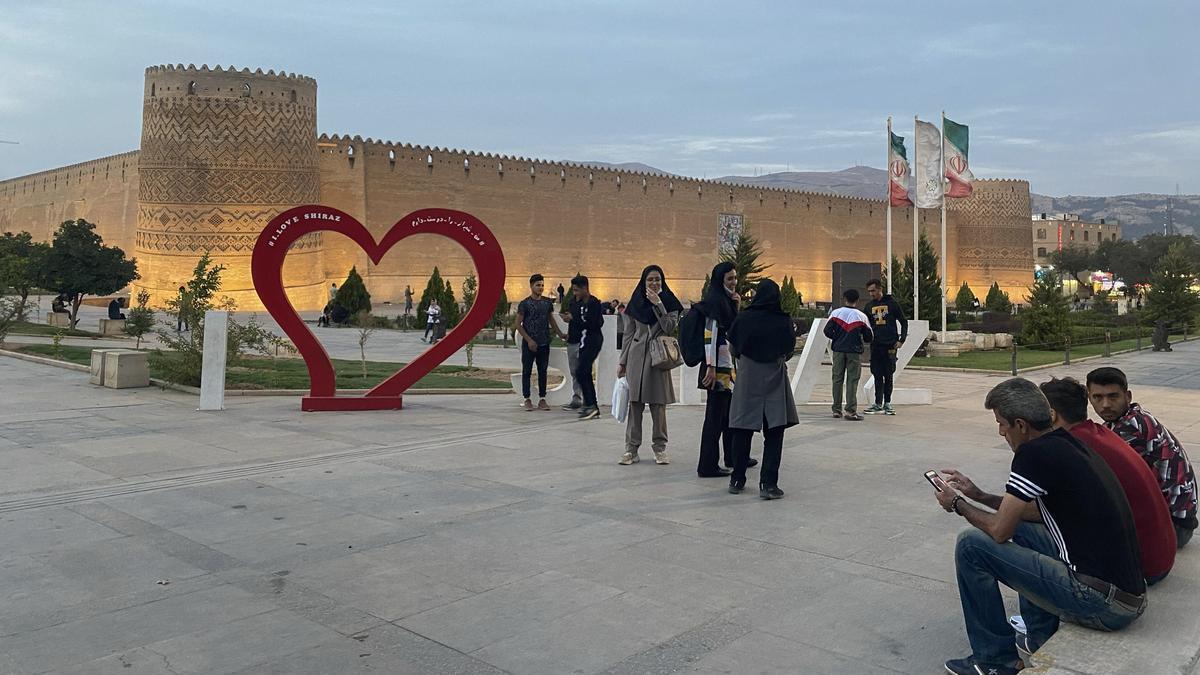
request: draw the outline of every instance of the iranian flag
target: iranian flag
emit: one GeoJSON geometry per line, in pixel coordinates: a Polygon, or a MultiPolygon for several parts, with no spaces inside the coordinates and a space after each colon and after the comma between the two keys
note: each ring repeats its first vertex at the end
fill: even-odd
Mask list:
{"type": "Polygon", "coordinates": [[[889,171],[889,189],[890,205],[894,207],[905,207],[914,205],[908,196],[909,169],[904,142],[904,138],[889,131],[890,138],[888,163],[889,171]]]}
{"type": "Polygon", "coordinates": [[[968,161],[969,127],[955,122],[947,118],[943,118],[944,140],[944,155],[943,162],[945,178],[950,182],[945,197],[956,198],[971,196],[974,177],[970,170],[968,161]]]}

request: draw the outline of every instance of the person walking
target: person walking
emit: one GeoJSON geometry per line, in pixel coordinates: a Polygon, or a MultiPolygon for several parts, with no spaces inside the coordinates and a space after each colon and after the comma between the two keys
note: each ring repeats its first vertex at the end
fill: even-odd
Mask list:
{"type": "MultiPolygon", "coordinates": [[[[561,318],[566,322],[568,327],[566,340],[567,344],[568,366],[573,376],[578,367],[579,361],[580,344],[583,330],[583,322],[581,314],[582,304],[576,299],[577,293],[573,278],[571,288],[572,295],[567,310],[561,314],[561,318]]],[[[570,402],[562,406],[562,409],[570,411],[579,410],[583,407],[583,393],[582,384],[579,379],[573,377],[573,396],[570,402]]],[[[608,314],[602,306],[602,314],[608,314]]]]}
{"type": "Polygon", "coordinates": [[[338,290],[338,287],[336,283],[332,283],[329,292],[329,301],[335,301],[338,290]]]}
{"type": "Polygon", "coordinates": [[[557,287],[556,290],[558,305],[560,308],[564,302],[565,296],[565,289],[562,283],[560,282],[557,287]]]}
{"type": "Polygon", "coordinates": [[[734,364],[728,342],[728,332],[737,314],[739,298],[736,293],[737,273],[734,265],[728,261],[715,265],[709,277],[710,282],[701,301],[690,308],[704,317],[704,335],[705,351],[704,362],[698,373],[698,388],[707,390],[705,416],[701,434],[697,474],[701,477],[725,477],[730,473],[719,466],[720,445],[724,444],[724,464],[731,469],[735,464],[733,434],[729,427],[729,414],[736,376],[734,364]]]}
{"type": "Polygon", "coordinates": [[[436,300],[431,300],[426,312],[427,316],[427,323],[424,335],[422,341],[428,341],[431,333],[435,328],[435,326],[440,319],[441,312],[441,308],[436,300]]]}
{"type": "MultiPolygon", "coordinates": [[[[406,288],[404,292],[404,316],[407,318],[412,313],[413,307],[413,292],[410,285],[406,285],[406,288]]],[[[406,328],[408,327],[406,322],[406,328]]]]}
{"type": "Polygon", "coordinates": [[[833,393],[833,417],[854,421],[860,421],[864,418],[857,413],[857,389],[861,374],[861,361],[864,343],[872,341],[872,334],[866,315],[856,308],[860,293],[855,289],[847,289],[843,294],[844,306],[833,310],[823,332],[832,342],[831,347],[833,367],[832,375],[833,393]],[[843,409],[843,383],[845,390],[845,406],[843,409]]]}
{"type": "Polygon", "coordinates": [[[777,485],[785,429],[799,423],[786,363],[795,350],[795,332],[791,318],[782,310],[780,289],[774,281],[766,279],[759,282],[752,302],[733,322],[729,330],[729,344],[736,361],[738,382],[733,392],[729,414],[729,425],[733,432],[735,459],[734,469],[730,479],[729,492],[736,494],[744,490],[752,437],[756,430],[764,434],[764,452],[760,473],[759,496],[765,500],[781,499],[785,494],[777,485]]]}
{"type": "Polygon", "coordinates": [[[676,330],[682,306],[667,284],[663,270],[656,264],[645,268],[626,308],[624,338],[619,358],[618,377],[626,377],[628,381],[630,406],[627,418],[626,450],[618,464],[629,465],[639,461],[638,453],[642,440],[642,421],[645,408],[650,407],[652,422],[652,445],[656,464],[670,464],[666,449],[668,441],[666,406],[676,400],[670,371],[653,368],[651,361],[651,342],[663,336],[671,336],[676,330]]]}
{"type": "Polygon", "coordinates": [[[894,375],[896,368],[897,350],[907,339],[908,323],[901,307],[891,294],[885,294],[883,285],[879,279],[873,279],[867,282],[867,289],[871,298],[865,313],[870,321],[873,336],[870,354],[870,371],[874,379],[874,403],[863,411],[868,414],[896,415],[891,403],[894,375]]]}
{"type": "Polygon", "coordinates": [[[177,333],[190,330],[188,323],[188,301],[187,290],[185,286],[181,285],[178,289],[178,296],[177,300],[178,304],[177,325],[176,329],[177,333]]]}
{"type": "Polygon", "coordinates": [[[554,310],[553,301],[543,295],[545,287],[544,277],[540,274],[533,274],[529,280],[531,294],[518,304],[516,328],[522,339],[521,346],[523,407],[527,411],[532,411],[534,407],[531,400],[531,376],[533,366],[536,362],[538,373],[539,402],[537,406],[538,410],[550,410],[549,406],[545,399],[547,387],[547,374],[551,331],[559,332],[551,316],[554,310]]]}
{"type": "Polygon", "coordinates": [[[593,376],[593,367],[603,345],[603,326],[604,320],[600,301],[590,294],[588,277],[578,274],[571,281],[575,304],[579,307],[579,319],[581,326],[578,359],[574,372],[575,381],[580,384],[583,405],[578,414],[580,420],[598,419],[600,414],[593,376]]]}

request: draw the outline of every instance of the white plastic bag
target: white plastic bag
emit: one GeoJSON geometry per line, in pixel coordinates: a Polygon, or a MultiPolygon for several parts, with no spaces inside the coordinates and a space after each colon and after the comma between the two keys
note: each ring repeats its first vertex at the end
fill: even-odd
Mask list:
{"type": "Polygon", "coordinates": [[[626,377],[621,377],[616,382],[613,389],[613,393],[611,409],[611,413],[614,419],[619,422],[624,423],[627,416],[629,405],[629,385],[626,377]]]}

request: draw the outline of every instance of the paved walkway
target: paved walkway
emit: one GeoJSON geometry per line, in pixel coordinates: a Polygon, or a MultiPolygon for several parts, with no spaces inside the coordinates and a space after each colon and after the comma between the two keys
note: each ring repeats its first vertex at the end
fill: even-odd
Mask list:
{"type": "MultiPolygon", "coordinates": [[[[725,493],[724,482],[694,477],[701,408],[670,409],[672,465],[618,466],[623,429],[610,419],[579,424],[564,413],[520,413],[514,397],[410,397],[402,413],[301,414],[291,398],[237,398],[221,413],[197,413],[195,397],[158,389],[113,391],[89,386],[83,374],[0,358],[0,638],[0,673],[562,673],[939,672],[942,660],[969,652],[962,626],[950,552],[962,521],[938,510],[921,475],[925,469],[956,465],[992,489],[1003,485],[1010,455],[980,401],[999,376],[912,373],[903,385],[934,387],[936,404],[857,424],[825,418],[823,406],[801,409],[802,423],[788,435],[780,484],[789,496],[778,503],[725,493]]],[[[1189,447],[1200,448],[1200,427],[1191,390],[1200,387],[1200,345],[1190,343],[1169,354],[1139,354],[1112,359],[1130,372],[1138,399],[1163,418],[1189,447]]],[[[1200,554],[1189,550],[1152,599],[1151,614],[1124,637],[1129,648],[1154,653],[1156,608],[1178,612],[1200,594],[1200,554]]],[[[1188,672],[1189,645],[1176,644],[1161,661],[1140,660],[1142,672],[1188,672]]],[[[1176,615],[1178,635],[1200,635],[1196,612],[1176,615]]],[[[1080,377],[1095,363],[1065,370],[1080,377]]]]}

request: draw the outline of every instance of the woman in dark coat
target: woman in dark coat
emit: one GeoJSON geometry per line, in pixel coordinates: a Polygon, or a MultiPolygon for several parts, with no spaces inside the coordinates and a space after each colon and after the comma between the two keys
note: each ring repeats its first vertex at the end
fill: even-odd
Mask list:
{"type": "Polygon", "coordinates": [[[730,329],[729,340],[739,377],[731,402],[730,425],[734,435],[736,461],[728,490],[735,494],[743,491],[752,436],[756,430],[764,434],[764,452],[760,475],[760,498],[777,500],[785,495],[777,486],[785,428],[799,424],[786,364],[794,352],[795,344],[794,327],[790,318],[781,308],[779,286],[768,278],[758,284],[752,303],[738,315],[730,329]]]}
{"type": "Polygon", "coordinates": [[[668,440],[666,420],[666,406],[676,401],[671,371],[653,368],[649,345],[659,336],[675,334],[682,306],[668,286],[662,269],[655,264],[644,269],[623,316],[624,330],[619,360],[618,377],[626,377],[628,381],[630,406],[627,421],[625,452],[618,464],[627,465],[639,462],[638,452],[642,441],[642,418],[646,406],[650,407],[653,431],[652,446],[657,464],[670,464],[666,449],[668,440]]]}
{"type": "Polygon", "coordinates": [[[729,262],[721,262],[713,268],[702,300],[690,308],[704,317],[704,336],[705,352],[704,363],[698,372],[698,388],[708,391],[704,422],[701,435],[697,472],[700,477],[722,477],[730,474],[719,466],[720,445],[724,445],[724,464],[731,469],[735,463],[732,432],[729,427],[729,413],[736,377],[736,371],[728,343],[728,332],[737,314],[739,301],[736,291],[738,278],[735,266],[729,262]]]}

